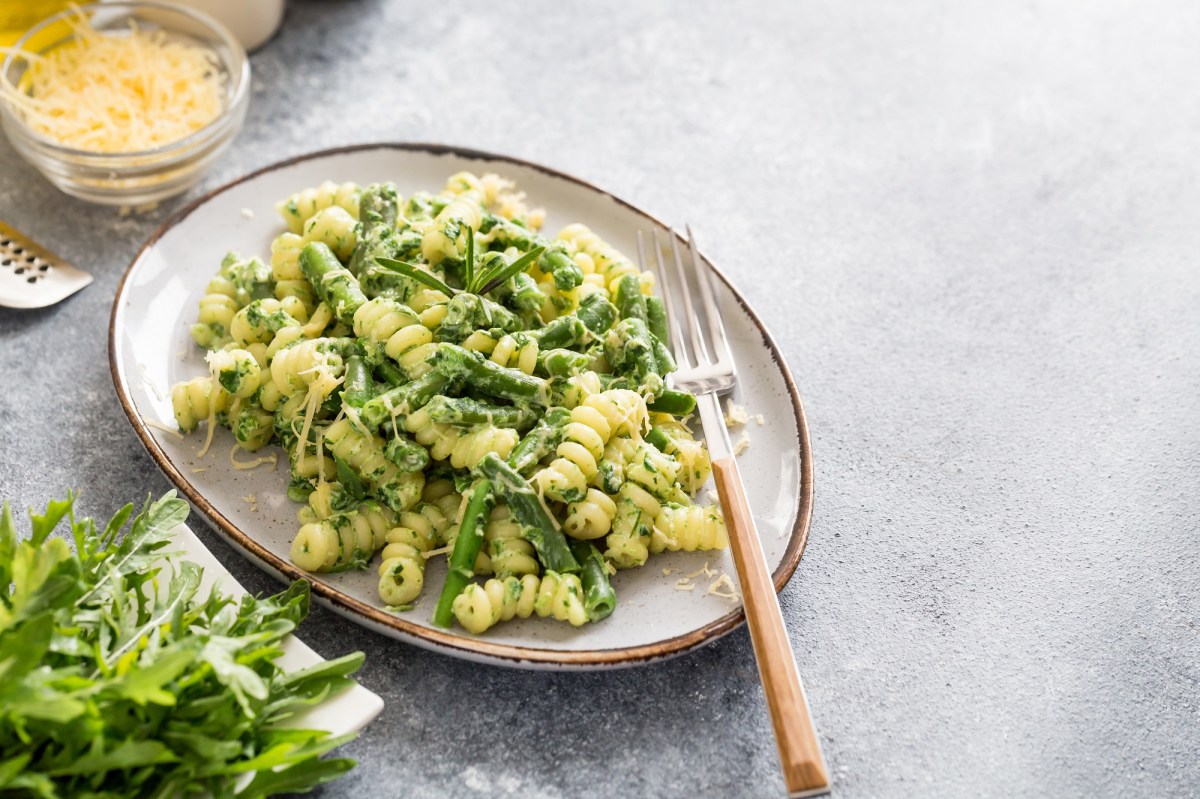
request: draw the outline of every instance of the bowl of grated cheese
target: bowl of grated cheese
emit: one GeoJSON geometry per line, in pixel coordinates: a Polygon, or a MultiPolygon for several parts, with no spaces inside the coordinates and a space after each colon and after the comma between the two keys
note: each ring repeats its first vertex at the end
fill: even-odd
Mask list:
{"type": "Polygon", "coordinates": [[[0,124],[17,152],[63,192],[91,202],[134,207],[155,203],[189,189],[230,144],[244,122],[249,95],[250,69],[244,50],[230,31],[211,17],[193,9],[157,2],[106,2],[77,6],[50,17],[26,33],[8,53],[0,67],[0,124]]]}

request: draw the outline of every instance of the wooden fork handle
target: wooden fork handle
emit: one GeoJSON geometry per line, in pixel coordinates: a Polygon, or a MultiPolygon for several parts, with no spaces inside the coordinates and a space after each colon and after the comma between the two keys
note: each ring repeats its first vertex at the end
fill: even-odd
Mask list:
{"type": "Polygon", "coordinates": [[[786,787],[792,797],[817,795],[829,791],[829,780],[819,741],[813,723],[770,573],[734,457],[716,459],[712,464],[717,490],[727,524],[733,557],[740,580],[745,612],[762,684],[778,747],[786,787]]]}

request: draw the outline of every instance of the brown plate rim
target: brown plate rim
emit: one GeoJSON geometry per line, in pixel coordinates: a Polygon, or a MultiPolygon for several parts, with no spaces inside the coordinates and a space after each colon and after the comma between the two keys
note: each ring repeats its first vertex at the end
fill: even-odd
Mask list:
{"type": "MultiPolygon", "coordinates": [[[[216,187],[174,213],[158,227],[136,252],[117,287],[109,322],[109,366],[116,394],[140,441],[159,468],[225,538],[258,566],[287,580],[310,579],[314,595],[334,610],[362,618],[371,628],[388,628],[441,652],[472,659],[481,657],[496,663],[519,667],[560,666],[568,668],[632,666],[678,655],[714,641],[740,626],[746,619],[741,607],[689,633],[649,644],[618,648],[568,651],[500,644],[421,626],[349,596],[306,573],[272,553],[234,525],[191,485],[159,446],[134,407],[126,382],[117,367],[116,325],[129,276],[147,252],[163,236],[201,206],[235,186],[264,174],[306,161],[367,150],[399,150],[509,163],[575,184],[606,197],[665,230],[679,233],[655,216],[584,179],[522,158],[451,145],[416,142],[377,142],[341,146],[305,153],[267,165],[216,187]]],[[[725,284],[757,328],[781,372],[791,400],[797,428],[801,460],[798,512],[783,560],[772,575],[776,592],[781,591],[797,568],[807,544],[811,523],[813,499],[813,466],[810,437],[803,404],[787,363],[769,331],[727,276],[701,252],[701,256],[725,284]]]]}

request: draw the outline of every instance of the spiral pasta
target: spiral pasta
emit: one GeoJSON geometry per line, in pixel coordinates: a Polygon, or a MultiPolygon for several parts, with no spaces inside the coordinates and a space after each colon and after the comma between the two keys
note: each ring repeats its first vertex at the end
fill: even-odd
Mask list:
{"type": "Polygon", "coordinates": [[[558,458],[536,474],[534,480],[543,494],[559,501],[576,502],[584,499],[588,481],[598,473],[598,459],[604,454],[604,447],[609,438],[616,433],[640,431],[647,413],[644,399],[635,392],[624,389],[611,389],[587,398],[571,411],[571,422],[567,425],[562,442],[556,450],[558,458]]]}
{"type": "Polygon", "coordinates": [[[519,437],[516,431],[508,428],[501,428],[490,425],[480,425],[460,434],[449,455],[450,465],[456,469],[473,469],[486,454],[495,453],[502,458],[507,458],[517,444],[519,437]]]}
{"type": "Polygon", "coordinates": [[[241,449],[249,451],[256,451],[269,443],[274,435],[274,415],[261,407],[253,404],[243,404],[230,421],[230,426],[241,449]]]}
{"type": "Polygon", "coordinates": [[[689,427],[684,423],[667,414],[655,414],[654,425],[663,431],[668,440],[667,453],[674,457],[679,466],[676,478],[681,488],[690,495],[698,490],[708,480],[712,473],[711,458],[704,443],[695,439],[689,427]]]}
{"type": "MultiPolygon", "coordinates": [[[[459,258],[461,249],[459,242],[465,235],[466,227],[478,231],[482,220],[484,195],[481,187],[466,173],[461,173],[457,185],[464,186],[435,218],[423,236],[421,246],[423,255],[430,264],[437,264],[448,258],[459,258]]],[[[449,183],[448,190],[456,191],[449,183]]]]}
{"type": "Polygon", "coordinates": [[[196,324],[191,327],[191,336],[199,346],[207,348],[219,347],[228,339],[230,326],[239,307],[235,299],[228,294],[215,292],[205,294],[199,302],[199,310],[196,324]]]}
{"type": "Polygon", "coordinates": [[[644,441],[623,436],[611,439],[605,449],[605,462],[615,471],[618,481],[630,482],[641,487],[660,500],[671,499],[679,470],[679,464],[671,457],[644,441]]]}
{"type": "Polygon", "coordinates": [[[534,575],[489,579],[484,585],[470,584],[453,602],[453,612],[460,624],[470,632],[477,634],[484,632],[499,622],[517,618],[528,618],[535,612],[540,616],[568,622],[573,626],[582,626],[588,619],[583,603],[583,590],[578,576],[547,571],[540,579],[534,575]]]}
{"type": "Polygon", "coordinates": [[[335,206],[340,207],[357,220],[359,213],[359,198],[362,190],[354,183],[335,184],[331,181],[325,181],[317,187],[303,190],[291,196],[276,206],[292,234],[301,233],[306,222],[319,211],[335,206]]]}
{"type": "Polygon", "coordinates": [[[540,569],[533,545],[522,537],[521,525],[514,519],[508,507],[501,504],[492,511],[485,532],[486,549],[490,559],[491,568],[497,577],[520,576],[531,574],[537,574],[540,569]]]}
{"type": "Polygon", "coordinates": [[[718,508],[712,505],[691,505],[683,506],[671,504],[662,506],[655,523],[656,531],[650,542],[650,551],[655,554],[664,551],[690,551],[723,549],[728,547],[728,534],[724,520],[718,508]]]}
{"type": "Polygon", "coordinates": [[[566,533],[576,539],[587,540],[601,538],[608,534],[617,511],[617,506],[613,499],[596,488],[589,488],[583,500],[569,504],[567,514],[562,525],[566,533]]]}
{"type": "Polygon", "coordinates": [[[539,346],[536,340],[518,341],[513,335],[505,335],[496,341],[490,353],[489,359],[493,362],[505,367],[516,368],[528,375],[532,375],[537,367],[539,346]]]}
{"type": "Polygon", "coordinates": [[[424,586],[425,556],[435,542],[429,535],[419,533],[411,528],[400,526],[391,530],[387,535],[378,572],[379,577],[378,590],[381,598],[387,605],[400,606],[414,601],[420,594],[424,586]]]}
{"type": "Polygon", "coordinates": [[[205,376],[177,384],[172,388],[172,405],[175,419],[181,431],[189,432],[195,429],[200,421],[207,418],[212,414],[224,412],[229,406],[231,397],[218,383],[214,389],[214,382],[211,377],[205,376]]]}
{"type": "Polygon", "coordinates": [[[354,216],[344,209],[335,205],[319,211],[304,223],[303,235],[306,242],[321,242],[328,246],[342,262],[348,261],[357,244],[359,225],[354,216]]]}
{"type": "Polygon", "coordinates": [[[254,355],[243,349],[211,351],[207,358],[210,374],[216,377],[221,386],[234,398],[247,398],[254,394],[259,388],[261,380],[261,367],[254,355]]]}
{"type": "Polygon", "coordinates": [[[557,238],[571,246],[577,255],[582,254],[587,256],[591,263],[589,267],[592,273],[598,273],[602,276],[608,291],[615,296],[618,282],[625,274],[632,274],[638,277],[643,294],[648,295],[653,293],[654,281],[653,274],[639,270],[627,257],[611,246],[583,224],[576,223],[567,226],[559,233],[557,238]]]}
{"type": "Polygon", "coordinates": [[[333,339],[309,339],[277,352],[270,365],[271,380],[285,393],[311,391],[322,399],[329,396],[337,385],[339,377],[344,368],[342,359],[333,346],[333,339]]]}
{"type": "Polygon", "coordinates": [[[643,565],[648,558],[655,520],[663,506],[645,489],[632,483],[625,483],[619,491],[616,499],[617,511],[612,526],[612,531],[607,538],[607,547],[604,556],[618,568],[631,568],[643,565]]]}
{"type": "Polygon", "coordinates": [[[347,419],[341,419],[326,427],[323,438],[325,444],[336,458],[340,458],[361,477],[372,485],[390,509],[397,511],[407,510],[419,501],[424,484],[424,475],[420,472],[401,472],[398,467],[384,456],[384,442],[382,438],[364,433],[354,428],[347,419]]]}

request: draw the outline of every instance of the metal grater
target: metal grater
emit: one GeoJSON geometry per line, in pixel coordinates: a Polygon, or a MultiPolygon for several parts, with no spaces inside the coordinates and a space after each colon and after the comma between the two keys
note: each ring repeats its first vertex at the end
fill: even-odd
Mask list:
{"type": "Polygon", "coordinates": [[[41,308],[57,303],[91,283],[93,276],[74,267],[27,237],[19,231],[0,220],[0,306],[24,309],[41,308]]]}

